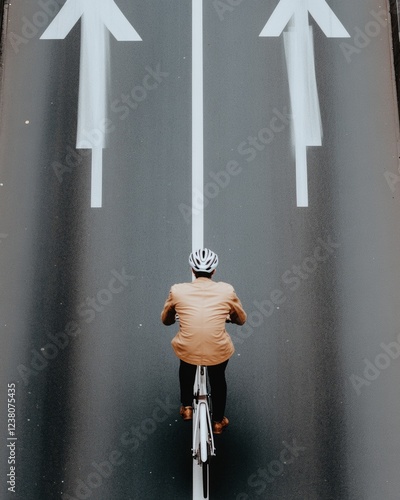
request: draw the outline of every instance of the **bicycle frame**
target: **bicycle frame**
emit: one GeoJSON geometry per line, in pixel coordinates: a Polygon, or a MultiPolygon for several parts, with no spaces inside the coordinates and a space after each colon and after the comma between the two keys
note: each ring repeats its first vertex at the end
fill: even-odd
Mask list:
{"type": "Polygon", "coordinates": [[[193,430],[192,453],[193,458],[198,461],[199,464],[207,462],[210,456],[215,456],[215,450],[210,411],[210,397],[207,386],[207,368],[204,366],[197,366],[194,388],[193,411],[193,430]]]}

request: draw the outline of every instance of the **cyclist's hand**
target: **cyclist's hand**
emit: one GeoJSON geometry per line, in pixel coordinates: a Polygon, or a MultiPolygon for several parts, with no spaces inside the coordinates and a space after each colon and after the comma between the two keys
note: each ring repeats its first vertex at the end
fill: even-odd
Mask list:
{"type": "Polygon", "coordinates": [[[230,315],[229,314],[226,318],[226,323],[232,323],[230,315]]]}

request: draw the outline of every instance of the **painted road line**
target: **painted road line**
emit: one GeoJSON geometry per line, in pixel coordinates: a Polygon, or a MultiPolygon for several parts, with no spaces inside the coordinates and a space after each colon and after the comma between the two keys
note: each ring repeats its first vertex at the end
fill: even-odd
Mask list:
{"type": "Polygon", "coordinates": [[[204,112],[203,67],[203,0],[192,0],[192,250],[194,251],[204,246],[204,112]]]}
{"type": "Polygon", "coordinates": [[[280,0],[277,6],[260,35],[264,37],[275,37],[281,34],[289,22],[291,22],[288,31],[284,33],[284,41],[290,93],[293,116],[295,157],[296,161],[296,199],[298,207],[308,207],[307,146],[322,146],[322,126],[316,80],[313,34],[312,28],[309,24],[309,12],[313,17],[327,37],[351,37],[328,5],[325,0],[280,0]]]}
{"type": "Polygon", "coordinates": [[[102,160],[103,152],[102,148],[92,148],[92,164],[91,187],[91,208],[100,208],[102,205],[102,181],[103,177],[102,172],[102,160]]]}
{"type": "Polygon", "coordinates": [[[141,41],[140,36],[122,13],[113,0],[68,0],[41,37],[41,39],[64,39],[82,16],[81,31],[81,50],[78,116],[77,149],[92,149],[92,183],[91,206],[96,209],[102,206],[102,151],[106,146],[107,117],[106,100],[107,91],[106,84],[108,80],[110,55],[109,54],[109,31],[119,41],[141,41]]]}

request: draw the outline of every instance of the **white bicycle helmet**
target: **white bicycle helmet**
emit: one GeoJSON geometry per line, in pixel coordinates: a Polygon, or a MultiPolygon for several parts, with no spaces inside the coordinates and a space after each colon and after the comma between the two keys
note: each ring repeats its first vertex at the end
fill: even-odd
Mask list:
{"type": "Polygon", "coordinates": [[[197,272],[205,272],[210,273],[217,267],[218,263],[218,256],[212,251],[206,248],[204,248],[191,253],[189,257],[189,263],[192,269],[197,272]]]}

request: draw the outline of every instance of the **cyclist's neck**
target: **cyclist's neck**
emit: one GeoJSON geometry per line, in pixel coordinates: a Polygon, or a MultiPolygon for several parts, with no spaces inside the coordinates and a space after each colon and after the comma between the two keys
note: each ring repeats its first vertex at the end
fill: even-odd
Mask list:
{"type": "Polygon", "coordinates": [[[194,273],[196,279],[203,278],[211,279],[215,272],[216,271],[213,271],[210,273],[200,271],[198,272],[193,272],[193,275],[194,273]]]}

